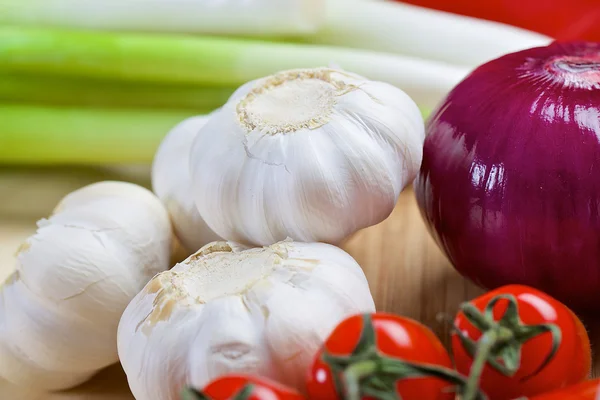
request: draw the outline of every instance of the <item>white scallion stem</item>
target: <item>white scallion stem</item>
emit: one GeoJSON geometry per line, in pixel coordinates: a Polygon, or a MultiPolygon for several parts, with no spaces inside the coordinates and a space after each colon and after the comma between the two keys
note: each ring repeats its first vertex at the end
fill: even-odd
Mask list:
{"type": "Polygon", "coordinates": [[[529,48],[548,45],[553,39],[540,34],[503,24],[439,11],[388,0],[328,0],[325,25],[319,33],[307,40],[313,43],[367,49],[416,57],[470,67],[474,67],[505,54],[529,48]]]}
{"type": "Polygon", "coordinates": [[[218,1],[210,0],[0,0],[0,23],[84,29],[151,32],[175,32],[253,36],[296,35],[315,32],[321,21],[321,17],[324,13],[324,0],[222,0],[218,1]]]}

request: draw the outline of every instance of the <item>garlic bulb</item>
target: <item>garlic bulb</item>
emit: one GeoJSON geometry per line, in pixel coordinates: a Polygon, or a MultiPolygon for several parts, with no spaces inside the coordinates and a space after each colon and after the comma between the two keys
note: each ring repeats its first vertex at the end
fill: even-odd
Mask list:
{"type": "Polygon", "coordinates": [[[17,269],[3,285],[0,292],[0,376],[14,383],[49,390],[65,389],[85,381],[98,370],[118,361],[116,333],[120,316],[129,302],[155,274],[168,268],[172,235],[168,215],[158,199],[149,191],[134,184],[107,181],[87,186],[67,195],[58,205],[51,216],[38,222],[38,229],[21,247],[17,256],[17,269]]]}
{"type": "Polygon", "coordinates": [[[191,181],[188,164],[190,147],[199,130],[208,121],[206,116],[195,116],[185,120],[173,128],[162,141],[155,156],[152,167],[152,186],[154,191],[163,203],[169,213],[177,237],[187,250],[191,253],[208,243],[221,239],[206,224],[199,214],[191,194],[191,181]]]}
{"type": "Polygon", "coordinates": [[[247,248],[232,242],[215,242],[207,245],[173,268],[156,276],[132,301],[123,314],[118,331],[118,347],[120,359],[132,391],[137,400],[176,400],[184,384],[202,388],[210,379],[231,372],[256,373],[302,389],[307,368],[319,346],[336,324],[351,314],[374,311],[374,305],[366,279],[360,267],[351,256],[339,248],[324,243],[303,243],[286,240],[264,248],[247,248]]]}
{"type": "Polygon", "coordinates": [[[215,233],[224,238],[253,245],[268,245],[286,238],[307,242],[319,241],[336,244],[359,229],[381,222],[391,213],[402,189],[414,179],[421,163],[424,138],[424,122],[417,106],[402,90],[386,83],[371,81],[354,74],[329,68],[286,71],[248,83],[238,89],[221,109],[215,112],[201,129],[193,143],[189,156],[193,195],[200,214],[215,233]]]}

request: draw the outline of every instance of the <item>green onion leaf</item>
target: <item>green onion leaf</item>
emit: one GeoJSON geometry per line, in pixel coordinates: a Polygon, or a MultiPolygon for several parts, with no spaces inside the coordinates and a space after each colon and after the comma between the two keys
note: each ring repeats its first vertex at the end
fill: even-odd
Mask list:
{"type": "Polygon", "coordinates": [[[0,162],[14,164],[109,164],[132,163],[150,163],[159,144],[170,129],[185,118],[202,113],[194,110],[163,111],[159,110],[130,110],[48,107],[40,107],[11,104],[1,104],[0,112],[0,162]]]}

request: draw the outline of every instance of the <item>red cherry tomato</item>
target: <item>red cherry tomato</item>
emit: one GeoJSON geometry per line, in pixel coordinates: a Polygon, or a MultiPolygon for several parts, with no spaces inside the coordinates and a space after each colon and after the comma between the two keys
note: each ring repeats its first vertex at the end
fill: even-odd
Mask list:
{"type": "Polygon", "coordinates": [[[201,392],[193,389],[189,389],[184,396],[185,400],[304,400],[304,397],[293,389],[285,386],[266,378],[247,375],[225,375],[214,380],[204,387],[201,392]]]}
{"type": "Polygon", "coordinates": [[[545,393],[529,398],[529,400],[595,400],[599,398],[600,392],[600,379],[594,379],[581,382],[575,385],[569,386],[563,389],[545,393]]]}
{"type": "Polygon", "coordinates": [[[480,382],[481,389],[493,400],[515,399],[521,396],[532,396],[577,383],[587,378],[591,368],[591,351],[588,335],[581,321],[564,305],[543,292],[522,285],[509,285],[494,290],[463,305],[455,320],[456,331],[452,336],[452,347],[457,370],[467,376],[471,371],[471,366],[477,364],[472,360],[479,358],[483,367],[480,382]],[[475,355],[478,348],[481,356],[475,355]]]}
{"type": "Polygon", "coordinates": [[[444,378],[452,379],[452,375],[457,375],[452,369],[450,357],[439,340],[430,329],[411,319],[384,313],[376,313],[352,316],[341,322],[332,332],[316,356],[308,375],[307,388],[308,395],[311,400],[330,400],[347,398],[354,384],[361,398],[393,398],[394,391],[404,399],[435,400],[454,400],[453,384],[444,378]]]}

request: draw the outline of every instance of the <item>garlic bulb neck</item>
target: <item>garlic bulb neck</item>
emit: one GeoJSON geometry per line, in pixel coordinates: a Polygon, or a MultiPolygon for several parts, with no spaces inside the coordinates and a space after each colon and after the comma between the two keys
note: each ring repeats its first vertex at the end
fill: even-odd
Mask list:
{"type": "Polygon", "coordinates": [[[199,303],[205,303],[223,296],[241,295],[259,281],[269,276],[277,265],[282,264],[286,256],[284,248],[278,247],[254,248],[239,252],[235,252],[228,244],[227,249],[199,255],[195,254],[183,262],[187,266],[186,270],[173,276],[171,280],[173,287],[178,288],[199,303]]]}
{"type": "Polygon", "coordinates": [[[321,68],[323,69],[312,69],[285,71],[265,79],[242,98],[237,105],[236,110],[239,123],[249,132],[258,129],[267,134],[291,133],[303,129],[316,129],[326,124],[329,120],[338,97],[349,90],[357,88],[335,78],[333,74],[336,70],[321,68]]]}

